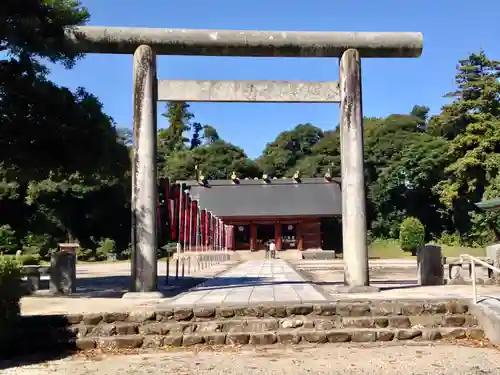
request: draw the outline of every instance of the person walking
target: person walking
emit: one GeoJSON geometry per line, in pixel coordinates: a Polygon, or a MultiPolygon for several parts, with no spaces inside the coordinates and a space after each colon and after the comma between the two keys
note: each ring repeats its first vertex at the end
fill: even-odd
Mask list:
{"type": "Polygon", "coordinates": [[[276,255],[276,246],[273,239],[272,241],[271,239],[269,246],[270,257],[273,259],[275,259],[276,255]]]}

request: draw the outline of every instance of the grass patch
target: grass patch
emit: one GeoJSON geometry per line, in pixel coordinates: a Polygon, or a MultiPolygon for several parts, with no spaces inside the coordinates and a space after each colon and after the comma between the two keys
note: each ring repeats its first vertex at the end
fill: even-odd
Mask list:
{"type": "MultiPolygon", "coordinates": [[[[375,240],[370,245],[368,251],[370,259],[397,259],[412,258],[411,252],[406,252],[400,249],[399,241],[395,240],[375,240]]],[[[480,257],[486,256],[486,252],[484,248],[477,248],[454,246],[440,245],[443,252],[443,256],[450,257],[457,257],[463,254],[469,254],[473,256],[480,257]]]]}

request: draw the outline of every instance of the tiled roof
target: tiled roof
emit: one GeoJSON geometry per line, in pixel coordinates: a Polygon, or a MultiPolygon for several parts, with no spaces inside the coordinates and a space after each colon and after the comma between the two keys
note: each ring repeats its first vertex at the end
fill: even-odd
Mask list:
{"type": "Polygon", "coordinates": [[[201,209],[205,209],[220,217],[269,217],[312,216],[328,216],[341,215],[341,192],[339,180],[326,181],[322,178],[305,178],[296,183],[293,179],[271,179],[268,184],[262,180],[239,180],[239,184],[235,184],[230,180],[218,180],[208,181],[206,186],[202,186],[196,181],[177,181],[188,185],[192,199],[197,200],[201,209]]]}

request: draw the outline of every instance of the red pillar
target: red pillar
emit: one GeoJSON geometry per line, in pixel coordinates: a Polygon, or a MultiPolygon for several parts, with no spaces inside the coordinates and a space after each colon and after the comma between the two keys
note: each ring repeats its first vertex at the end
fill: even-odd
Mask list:
{"type": "Polygon", "coordinates": [[[250,225],[250,250],[253,251],[256,249],[257,230],[257,228],[256,224],[252,223],[250,225]]]}
{"type": "Polygon", "coordinates": [[[281,224],[279,223],[275,223],[275,238],[276,248],[277,250],[281,250],[282,246],[281,239],[281,224]]]}
{"type": "Polygon", "coordinates": [[[236,229],[235,225],[231,225],[230,228],[230,242],[229,240],[231,250],[235,250],[236,249],[236,245],[235,241],[236,233],[235,234],[236,229]]]}

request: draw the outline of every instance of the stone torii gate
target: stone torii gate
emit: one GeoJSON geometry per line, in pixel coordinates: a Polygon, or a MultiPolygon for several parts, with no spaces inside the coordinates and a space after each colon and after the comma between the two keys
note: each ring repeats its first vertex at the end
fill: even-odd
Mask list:
{"type": "Polygon", "coordinates": [[[70,46],[83,53],[134,54],[134,153],[132,187],[132,292],[153,292],[157,290],[157,258],[156,214],[157,174],[156,162],[157,140],[157,101],[204,101],[211,102],[340,103],[342,215],[342,224],[345,282],[348,287],[360,287],[369,285],[363,152],[363,124],[360,58],[412,58],[421,56],[423,45],[422,33],[405,32],[324,32],[255,31],[202,30],[102,27],[79,27],[66,30],[66,39],[70,46]],[[340,78],[338,82],[274,81],[214,81],[158,80],[156,72],[156,55],[189,55],[267,57],[321,57],[340,58],[340,78]]]}

